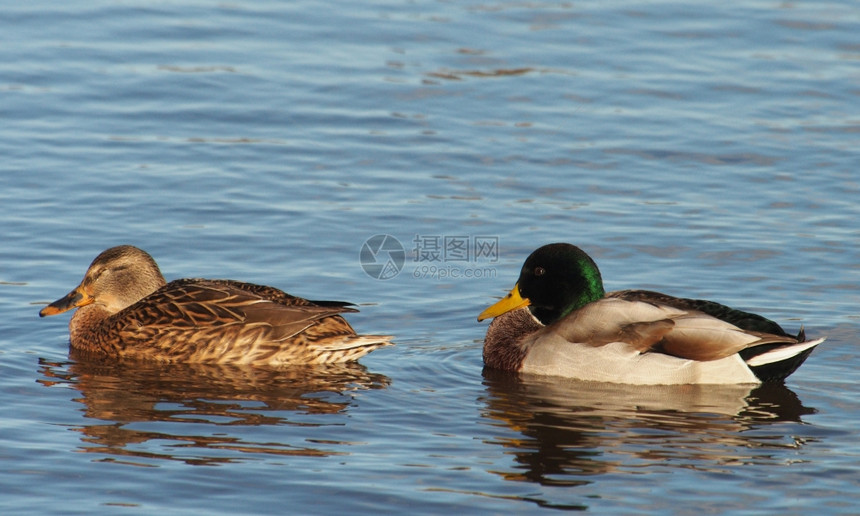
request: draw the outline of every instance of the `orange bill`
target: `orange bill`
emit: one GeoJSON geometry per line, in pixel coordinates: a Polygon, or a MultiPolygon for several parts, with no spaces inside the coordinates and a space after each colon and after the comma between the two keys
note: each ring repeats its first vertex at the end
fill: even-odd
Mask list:
{"type": "Polygon", "coordinates": [[[93,302],[93,298],[85,293],[79,286],[67,295],[55,301],[44,308],[39,313],[41,317],[59,314],[74,308],[87,305],[93,302]]]}

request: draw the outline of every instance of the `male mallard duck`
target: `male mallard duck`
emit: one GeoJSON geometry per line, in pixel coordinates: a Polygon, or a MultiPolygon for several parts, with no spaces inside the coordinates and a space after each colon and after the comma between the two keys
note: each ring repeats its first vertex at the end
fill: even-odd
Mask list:
{"type": "Polygon", "coordinates": [[[149,253],[132,246],[124,245],[107,249],[95,258],[79,286],[65,296],[42,309],[39,316],[54,315],[78,307],[69,324],[71,347],[76,350],[117,357],[131,357],[176,362],[284,365],[288,364],[333,363],[355,360],[377,348],[391,344],[389,336],[359,336],[339,314],[358,311],[339,301],[311,301],[290,295],[276,288],[228,280],[181,279],[166,283],[158,266],[149,253]]]}
{"type": "Polygon", "coordinates": [[[483,353],[486,366],[497,369],[598,381],[635,384],[750,383],[782,380],[796,370],[823,338],[807,341],[802,328],[796,338],[788,334],[776,323],[758,315],[733,309],[712,301],[678,298],[652,291],[630,290],[605,293],[600,273],[596,264],[584,251],[570,244],[558,243],[543,246],[532,253],[524,263],[518,281],[508,295],[481,313],[478,320],[495,317],[487,331],[483,353]]]}

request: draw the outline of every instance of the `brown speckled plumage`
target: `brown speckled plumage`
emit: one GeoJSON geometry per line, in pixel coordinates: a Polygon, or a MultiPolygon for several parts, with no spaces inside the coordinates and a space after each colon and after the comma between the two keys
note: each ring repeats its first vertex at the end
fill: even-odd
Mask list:
{"type": "Polygon", "coordinates": [[[81,284],[68,295],[42,310],[41,315],[51,315],[78,307],[70,322],[70,339],[72,348],[81,352],[175,362],[284,365],[289,364],[323,364],[353,361],[379,347],[391,344],[389,336],[359,336],[340,314],[357,311],[345,303],[333,301],[311,301],[290,295],[276,288],[228,280],[182,279],[165,284],[157,265],[147,253],[131,246],[119,246],[105,251],[94,260],[81,284]]]}

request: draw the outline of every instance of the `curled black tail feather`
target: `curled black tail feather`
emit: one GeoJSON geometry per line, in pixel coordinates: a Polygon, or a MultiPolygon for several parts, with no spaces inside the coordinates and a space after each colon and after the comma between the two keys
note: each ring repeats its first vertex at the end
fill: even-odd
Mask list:
{"type": "MultiPolygon", "coordinates": [[[[812,352],[815,347],[812,347],[784,360],[749,367],[759,380],[763,382],[781,382],[798,369],[812,352]]],[[[741,356],[746,359],[743,355],[741,351],[741,356]]]]}

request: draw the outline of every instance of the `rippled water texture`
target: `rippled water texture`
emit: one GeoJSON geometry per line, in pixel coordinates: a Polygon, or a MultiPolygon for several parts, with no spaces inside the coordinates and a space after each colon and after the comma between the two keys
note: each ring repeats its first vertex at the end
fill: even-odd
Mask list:
{"type": "Polygon", "coordinates": [[[0,334],[0,488],[1,514],[175,514],[536,513],[560,508],[612,514],[856,514],[860,471],[857,341],[860,299],[859,11],[853,2],[743,2],[722,5],[642,2],[239,2],[27,2],[4,6],[0,24],[0,304],[5,317],[0,334]],[[536,247],[555,240],[578,244],[597,260],[608,289],[647,288],[725,302],[828,339],[783,387],[628,387],[483,372],[480,349],[486,327],[475,316],[512,286],[524,258],[536,247]],[[96,253],[123,242],[149,250],[167,277],[224,277],[272,285],[303,297],[355,301],[362,312],[347,317],[361,333],[395,334],[396,347],[377,350],[354,365],[332,368],[268,369],[96,362],[69,354],[67,314],[39,320],[38,309],[76,286],[96,253]]]}

